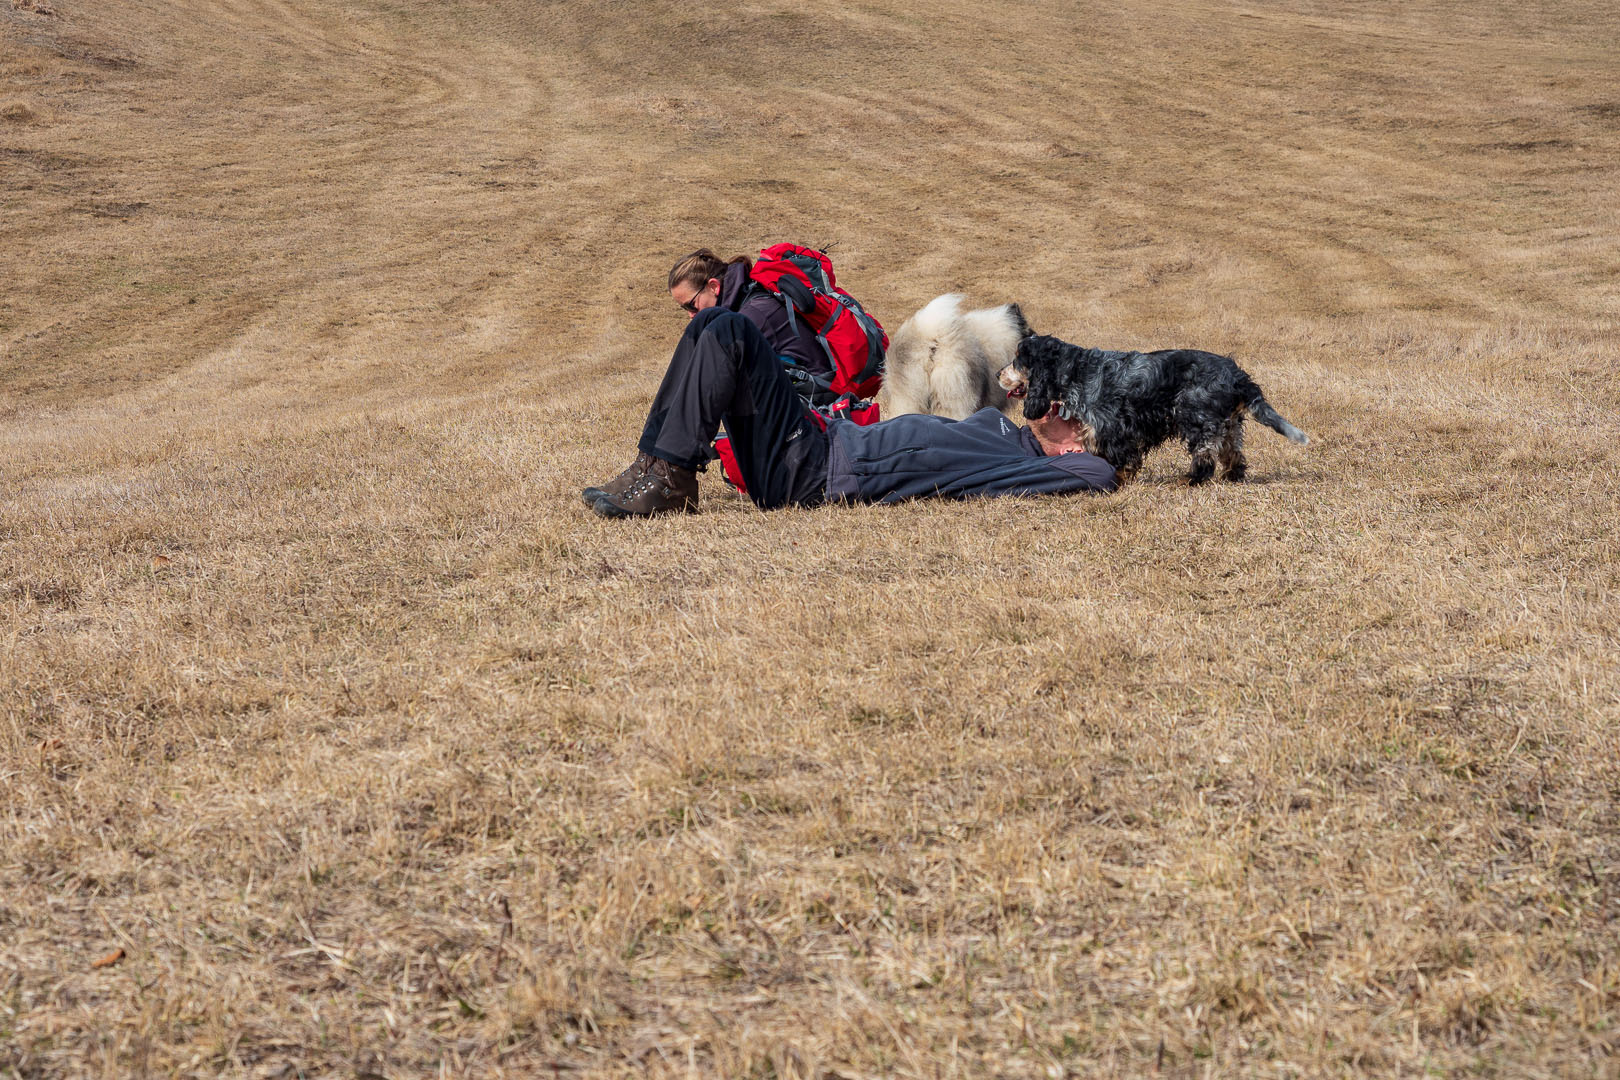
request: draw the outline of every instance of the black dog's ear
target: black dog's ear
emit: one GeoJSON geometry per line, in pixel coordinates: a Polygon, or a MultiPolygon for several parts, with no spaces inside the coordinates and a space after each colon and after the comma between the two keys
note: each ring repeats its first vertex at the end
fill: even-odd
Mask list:
{"type": "Polygon", "coordinates": [[[1018,303],[1011,303],[1007,305],[1009,316],[1013,321],[1020,338],[1026,338],[1034,334],[1018,303]]]}
{"type": "Polygon", "coordinates": [[[1048,414],[1054,399],[1051,382],[1044,369],[1046,358],[1038,355],[1038,343],[1033,335],[1022,340],[1019,347],[1020,368],[1026,377],[1025,394],[1023,405],[1024,416],[1028,420],[1040,420],[1048,414]]]}

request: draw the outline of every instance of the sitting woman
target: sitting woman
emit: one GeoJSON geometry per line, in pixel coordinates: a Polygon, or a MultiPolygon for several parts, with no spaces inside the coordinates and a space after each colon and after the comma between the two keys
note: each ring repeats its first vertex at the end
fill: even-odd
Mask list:
{"type": "MultiPolygon", "coordinates": [[[[809,377],[830,375],[832,365],[805,319],[791,319],[782,300],[765,290],[753,287],[752,264],[745,255],[726,261],[707,248],[702,248],[678,260],[668,274],[668,294],[691,319],[704,310],[719,308],[740,313],[757,327],[773,353],[791,364],[796,373],[788,375],[790,383],[801,370],[809,377]]],[[[587,506],[603,495],[618,496],[645,475],[651,460],[645,450],[620,474],[604,484],[586,488],[582,494],[587,506]]],[[[794,389],[808,397],[805,386],[795,385],[794,389]]]]}

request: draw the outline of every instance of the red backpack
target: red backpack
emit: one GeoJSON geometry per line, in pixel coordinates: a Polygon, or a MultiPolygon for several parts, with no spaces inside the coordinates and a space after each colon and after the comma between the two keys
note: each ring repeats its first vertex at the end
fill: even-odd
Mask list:
{"type": "Polygon", "coordinates": [[[837,286],[830,258],[822,251],[782,242],[762,249],[753,265],[751,274],[755,285],[784,300],[791,326],[797,318],[803,318],[815,333],[832,364],[832,374],[815,379],[824,394],[817,394],[817,401],[852,393],[858,400],[874,397],[881,384],[888,339],[880,324],[849,294],[837,286]]]}

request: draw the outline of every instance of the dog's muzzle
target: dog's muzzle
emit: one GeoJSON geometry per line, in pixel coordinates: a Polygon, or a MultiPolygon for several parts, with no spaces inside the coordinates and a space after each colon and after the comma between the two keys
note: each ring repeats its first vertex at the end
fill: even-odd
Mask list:
{"type": "Polygon", "coordinates": [[[1014,365],[1009,364],[1003,367],[997,374],[997,380],[1010,398],[1023,398],[1027,392],[1027,381],[1024,375],[1016,369],[1014,365]]]}

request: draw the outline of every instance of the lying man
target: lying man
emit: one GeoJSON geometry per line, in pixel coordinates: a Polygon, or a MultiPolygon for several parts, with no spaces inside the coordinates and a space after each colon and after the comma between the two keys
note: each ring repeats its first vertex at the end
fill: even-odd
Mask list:
{"type": "Polygon", "coordinates": [[[697,472],[710,458],[710,443],[724,422],[750,498],[763,510],[790,505],[809,507],[835,500],[890,503],[912,498],[1055,494],[1115,489],[1114,469],[1080,447],[1078,426],[1052,412],[1021,429],[995,409],[985,409],[960,422],[929,415],[908,415],[864,427],[845,420],[830,420],[825,432],[794,389],[776,355],[752,321],[718,305],[697,311],[679,342],[647,417],[636,460],[611,482],[582,491],[585,502],[606,518],[638,517],[697,510],[697,472]]]}

